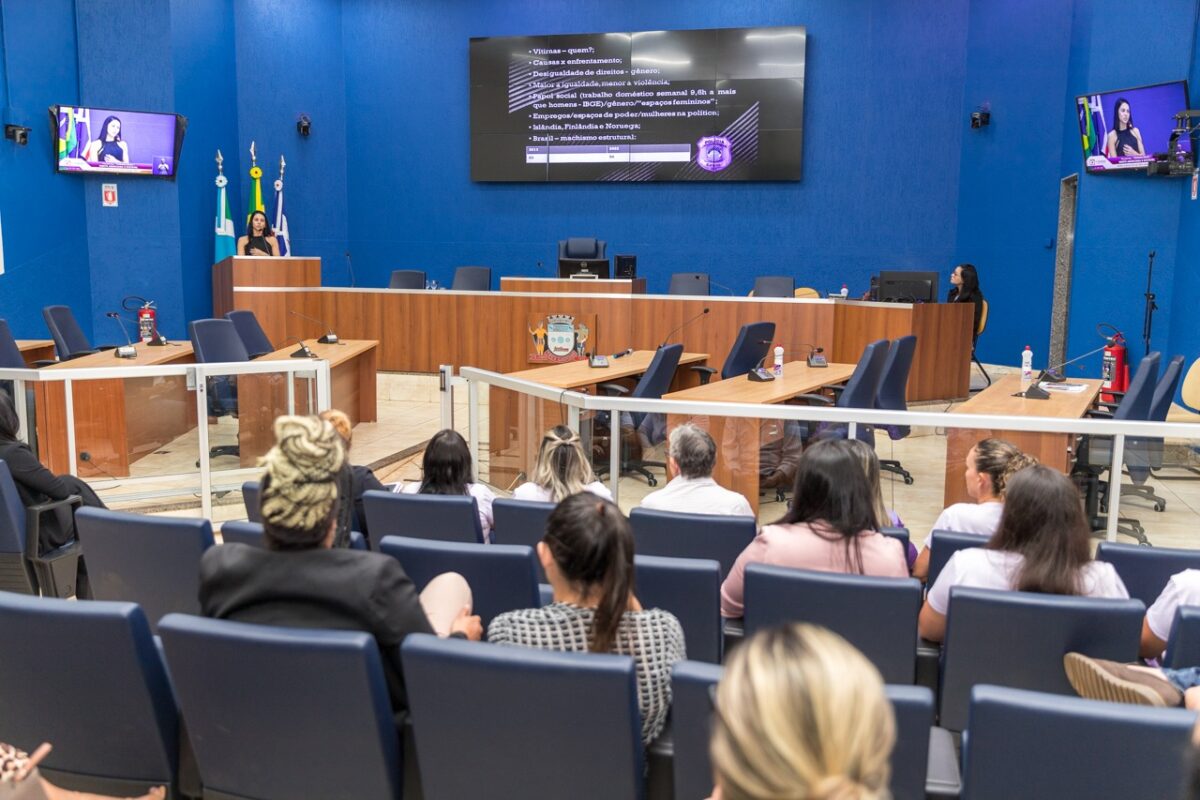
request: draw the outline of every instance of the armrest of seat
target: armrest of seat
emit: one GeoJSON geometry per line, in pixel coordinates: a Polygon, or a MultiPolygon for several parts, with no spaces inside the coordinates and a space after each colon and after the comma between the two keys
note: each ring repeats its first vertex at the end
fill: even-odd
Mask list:
{"type": "Polygon", "coordinates": [[[613,383],[604,383],[597,386],[598,390],[610,396],[617,396],[627,394],[631,391],[629,388],[619,384],[613,383]]]}
{"type": "Polygon", "coordinates": [[[695,365],[690,367],[690,369],[699,374],[701,383],[703,385],[709,383],[713,375],[717,373],[716,369],[712,367],[700,365],[695,365]]]}
{"type": "Polygon", "coordinates": [[[932,727],[930,731],[930,741],[926,777],[926,794],[935,797],[958,797],[961,792],[961,774],[953,734],[944,728],[932,727]]]}
{"type": "Polygon", "coordinates": [[[32,366],[35,368],[40,368],[54,365],[60,362],[51,359],[41,359],[33,362],[32,366]]]}
{"type": "Polygon", "coordinates": [[[110,351],[122,346],[123,345],[108,344],[96,346],[91,352],[101,352],[110,351]]]}
{"type": "Polygon", "coordinates": [[[801,394],[793,397],[792,400],[797,401],[810,401],[816,404],[822,404],[830,406],[836,405],[833,399],[823,395],[813,394],[801,394]]]}
{"type": "Polygon", "coordinates": [[[940,647],[938,643],[919,638],[916,655],[916,685],[925,686],[933,691],[936,695],[938,691],[940,664],[940,647]]]}
{"type": "Polygon", "coordinates": [[[76,508],[82,505],[82,498],[78,495],[71,495],[66,498],[34,505],[27,508],[26,519],[26,529],[25,556],[31,561],[42,561],[40,550],[40,532],[42,516],[48,513],[52,513],[59,508],[69,506],[76,508]]]}
{"type": "Polygon", "coordinates": [[[1120,403],[1116,402],[1098,401],[1097,405],[1103,408],[1107,409],[1111,411],[1115,411],[1119,407],[1120,403]]]}
{"type": "Polygon", "coordinates": [[[104,349],[115,349],[115,346],[110,346],[106,348],[94,348],[90,350],[82,351],[73,354],[68,358],[63,360],[72,360],[99,352],[104,349]]]}
{"type": "Polygon", "coordinates": [[[1101,419],[1113,419],[1114,415],[1111,411],[1106,411],[1102,409],[1089,409],[1085,414],[1086,417],[1101,419]]]}

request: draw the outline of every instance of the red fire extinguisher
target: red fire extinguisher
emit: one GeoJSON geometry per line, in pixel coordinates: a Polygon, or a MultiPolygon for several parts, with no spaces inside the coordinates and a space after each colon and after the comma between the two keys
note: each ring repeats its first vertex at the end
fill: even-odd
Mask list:
{"type": "Polygon", "coordinates": [[[1115,398],[1112,392],[1123,392],[1127,390],[1129,382],[1129,370],[1123,334],[1118,331],[1108,338],[1108,342],[1103,351],[1102,370],[1102,390],[1101,397],[1104,402],[1115,402],[1115,398]]]}
{"type": "Polygon", "coordinates": [[[149,344],[158,341],[158,336],[156,322],[156,312],[153,301],[149,301],[143,300],[143,304],[137,311],[137,316],[139,336],[143,343],[149,344]]]}

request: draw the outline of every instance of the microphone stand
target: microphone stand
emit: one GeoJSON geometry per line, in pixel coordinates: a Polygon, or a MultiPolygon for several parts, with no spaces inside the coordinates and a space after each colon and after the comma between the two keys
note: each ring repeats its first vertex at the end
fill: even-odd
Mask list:
{"type": "Polygon", "coordinates": [[[1147,285],[1145,295],[1145,305],[1144,314],[1143,337],[1145,348],[1145,355],[1149,355],[1151,343],[1151,334],[1153,315],[1158,308],[1156,302],[1156,295],[1152,290],[1152,283],[1153,263],[1156,253],[1153,249],[1148,256],[1147,285]]]}

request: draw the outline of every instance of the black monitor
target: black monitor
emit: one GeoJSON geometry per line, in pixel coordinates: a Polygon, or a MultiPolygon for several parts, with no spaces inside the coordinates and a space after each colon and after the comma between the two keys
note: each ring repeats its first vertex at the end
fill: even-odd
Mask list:
{"type": "Polygon", "coordinates": [[[935,271],[880,271],[878,281],[878,300],[886,302],[922,303],[935,303],[939,301],[938,288],[939,273],[935,271]]]}
{"type": "Polygon", "coordinates": [[[558,278],[576,278],[585,279],[589,278],[600,279],[608,279],[610,275],[609,259],[559,259],[558,268],[558,278]]]}

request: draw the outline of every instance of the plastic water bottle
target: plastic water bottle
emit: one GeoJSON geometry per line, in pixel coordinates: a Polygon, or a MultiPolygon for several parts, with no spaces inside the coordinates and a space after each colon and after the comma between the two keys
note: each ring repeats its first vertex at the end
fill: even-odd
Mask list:
{"type": "Polygon", "coordinates": [[[842,299],[846,299],[848,296],[848,286],[844,283],[841,288],[840,294],[842,299]]]}
{"type": "Polygon", "coordinates": [[[1033,359],[1033,354],[1030,346],[1027,345],[1022,353],[1021,372],[1021,379],[1023,383],[1031,383],[1033,375],[1033,369],[1032,365],[1033,359]]]}
{"type": "Polygon", "coordinates": [[[776,378],[782,377],[783,373],[784,355],[784,349],[782,345],[774,347],[774,365],[773,372],[776,378]]]}

